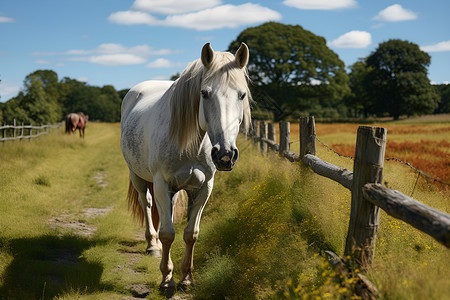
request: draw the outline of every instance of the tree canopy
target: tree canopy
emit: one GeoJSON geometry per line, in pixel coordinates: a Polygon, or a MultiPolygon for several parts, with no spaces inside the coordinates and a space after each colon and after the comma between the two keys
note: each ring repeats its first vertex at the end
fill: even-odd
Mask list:
{"type": "Polygon", "coordinates": [[[377,115],[383,115],[387,114],[397,119],[402,115],[409,115],[432,113],[438,107],[439,97],[435,89],[430,83],[427,73],[427,69],[430,63],[430,56],[425,52],[420,50],[419,46],[413,43],[396,39],[393,39],[386,42],[381,43],[376,50],[369,55],[366,60],[366,67],[368,71],[361,83],[365,90],[368,100],[367,110],[377,115]]]}
{"type": "Polygon", "coordinates": [[[267,109],[274,111],[276,119],[280,119],[295,112],[303,111],[321,113],[323,108],[335,108],[344,95],[349,91],[347,83],[348,79],[344,64],[335,53],[326,46],[326,40],[304,29],[300,26],[286,25],[273,22],[269,22],[262,25],[246,29],[229,45],[229,51],[236,50],[243,41],[249,46],[250,54],[248,68],[250,77],[253,83],[253,92],[267,109]]]}
{"type": "Polygon", "coordinates": [[[128,90],[116,91],[112,85],[106,85],[102,87],[91,86],[77,80],[66,77],[59,81],[58,76],[54,71],[48,70],[38,70],[24,77],[24,89],[15,97],[3,104],[0,104],[0,121],[10,123],[15,119],[19,122],[38,124],[51,124],[63,120],[65,115],[72,112],[82,112],[89,116],[89,120],[108,122],[116,122],[120,121],[120,111],[121,101],[128,90]]]}

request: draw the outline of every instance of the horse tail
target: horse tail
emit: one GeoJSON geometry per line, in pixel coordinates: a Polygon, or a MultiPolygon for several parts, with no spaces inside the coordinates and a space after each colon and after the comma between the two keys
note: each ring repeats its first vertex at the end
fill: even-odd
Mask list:
{"type": "Polygon", "coordinates": [[[144,212],[140,204],[138,199],[139,195],[137,191],[130,180],[129,185],[127,197],[128,203],[128,210],[132,212],[133,217],[142,227],[144,223],[144,212]]]}

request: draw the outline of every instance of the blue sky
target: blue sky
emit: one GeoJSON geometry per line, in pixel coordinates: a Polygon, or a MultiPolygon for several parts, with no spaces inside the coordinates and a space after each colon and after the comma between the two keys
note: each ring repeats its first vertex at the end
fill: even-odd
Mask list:
{"type": "Polygon", "coordinates": [[[152,79],[169,79],[171,75],[182,71],[188,62],[199,58],[201,49],[206,42],[210,42],[215,50],[226,50],[228,46],[245,28],[271,21],[298,25],[326,39],[330,48],[335,51],[348,67],[360,58],[368,56],[381,42],[395,38],[414,42],[431,55],[429,78],[434,83],[448,83],[450,79],[450,0],[373,1],[363,0],[281,0],[277,1],[253,0],[234,1],[220,0],[52,0],[2,0],[0,7],[0,101],[4,102],[15,96],[22,89],[25,76],[39,69],[50,69],[55,71],[60,78],[67,77],[84,81],[91,85],[100,86],[111,84],[117,89],[129,88],[142,81],[152,79]]]}

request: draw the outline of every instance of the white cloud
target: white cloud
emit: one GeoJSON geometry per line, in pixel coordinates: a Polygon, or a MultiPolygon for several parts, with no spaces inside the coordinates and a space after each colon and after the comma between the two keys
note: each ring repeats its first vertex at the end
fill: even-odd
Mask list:
{"type": "Polygon", "coordinates": [[[81,77],[77,78],[78,81],[83,82],[88,82],[89,80],[89,78],[87,77],[81,77]]]}
{"type": "Polygon", "coordinates": [[[356,31],[351,31],[344,34],[332,41],[327,43],[328,47],[339,48],[364,48],[370,45],[371,43],[371,35],[369,32],[363,31],[358,31],[354,30],[356,31]]]}
{"type": "Polygon", "coordinates": [[[122,66],[127,65],[142,64],[146,62],[145,58],[132,54],[107,54],[103,55],[92,56],[82,57],[75,57],[70,60],[77,61],[84,61],[92,63],[99,64],[107,66],[122,66]]]}
{"type": "MultiPolygon", "coordinates": [[[[156,49],[145,44],[129,47],[114,43],[104,43],[93,49],[74,49],[63,52],[37,52],[30,54],[34,56],[70,56],[69,61],[81,61],[99,64],[107,66],[117,66],[139,64],[144,64],[149,56],[162,55],[166,55],[178,52],[168,49],[156,49]]],[[[37,59],[35,63],[49,63],[42,59],[37,59]]]]}
{"type": "Polygon", "coordinates": [[[123,25],[136,25],[140,24],[155,25],[160,21],[158,20],[149,14],[145,12],[137,11],[120,11],[118,12],[112,13],[108,18],[108,20],[114,23],[115,23],[123,25]]]}
{"type": "Polygon", "coordinates": [[[299,9],[312,10],[334,10],[350,8],[357,6],[357,2],[354,0],[286,0],[282,2],[287,6],[294,7],[299,9]]]}
{"type": "Polygon", "coordinates": [[[279,13],[268,8],[255,4],[247,3],[238,6],[232,5],[223,5],[211,9],[207,9],[194,13],[179,15],[172,15],[167,17],[164,21],[165,25],[170,26],[188,28],[199,30],[210,30],[224,28],[235,28],[242,25],[246,25],[254,23],[279,20],[282,18],[279,13]]]}
{"type": "Polygon", "coordinates": [[[149,68],[167,68],[178,67],[182,64],[178,63],[174,63],[169,60],[163,58],[159,58],[151,62],[146,65],[149,68]]]}
{"type": "Polygon", "coordinates": [[[16,96],[20,89],[20,87],[19,86],[9,82],[10,81],[4,80],[2,79],[0,83],[0,99],[2,102],[6,101],[15,96],[16,96]]]}
{"type": "Polygon", "coordinates": [[[145,24],[151,26],[162,26],[179,27],[200,30],[210,30],[224,28],[235,28],[239,26],[268,21],[276,21],[282,18],[281,14],[275,11],[257,4],[247,3],[240,5],[223,5],[210,8],[191,13],[179,14],[170,14],[164,19],[157,19],[146,12],[138,11],[124,11],[111,14],[108,18],[111,22],[126,25],[130,25],[145,24]]]}
{"type": "Polygon", "coordinates": [[[16,21],[12,18],[7,17],[3,16],[0,16],[0,23],[12,23],[16,21]]]}
{"type": "Polygon", "coordinates": [[[39,64],[50,64],[50,61],[42,59],[38,59],[34,61],[36,62],[34,63],[39,64]]]}
{"type": "Polygon", "coordinates": [[[107,54],[127,53],[134,54],[140,56],[163,55],[171,54],[173,51],[166,49],[156,49],[144,44],[145,45],[139,45],[131,47],[126,47],[120,44],[110,43],[100,44],[97,48],[89,52],[107,54]]]}
{"type": "Polygon", "coordinates": [[[422,46],[419,48],[423,51],[428,52],[445,52],[450,51],[450,40],[448,41],[444,41],[431,45],[426,46],[422,46]]]}
{"type": "Polygon", "coordinates": [[[397,4],[395,4],[386,8],[378,13],[373,19],[374,20],[384,21],[389,22],[397,22],[417,19],[418,15],[418,14],[410,10],[406,9],[404,9],[401,5],[397,4]]]}
{"type": "Polygon", "coordinates": [[[167,15],[185,13],[204,9],[214,7],[221,4],[221,0],[185,0],[181,1],[177,0],[167,0],[163,1],[159,0],[135,0],[134,4],[132,5],[131,9],[137,11],[145,11],[151,13],[167,15]]]}
{"type": "Polygon", "coordinates": [[[429,82],[433,85],[437,85],[442,84],[446,85],[450,84],[450,81],[443,81],[440,83],[435,81],[431,81],[429,82]]]}

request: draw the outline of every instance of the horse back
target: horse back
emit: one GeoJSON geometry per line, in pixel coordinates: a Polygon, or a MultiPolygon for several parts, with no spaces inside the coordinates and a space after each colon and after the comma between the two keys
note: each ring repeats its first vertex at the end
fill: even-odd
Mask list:
{"type": "Polygon", "coordinates": [[[72,128],[76,128],[79,122],[80,118],[80,116],[79,115],[75,113],[72,113],[68,115],[68,122],[71,126],[72,128]]]}
{"type": "Polygon", "coordinates": [[[146,101],[149,106],[159,100],[170,87],[173,83],[173,81],[163,81],[151,80],[142,82],[130,89],[124,98],[122,103],[121,112],[121,119],[122,127],[126,119],[133,108],[135,108],[138,103],[142,101],[146,101]]]}

